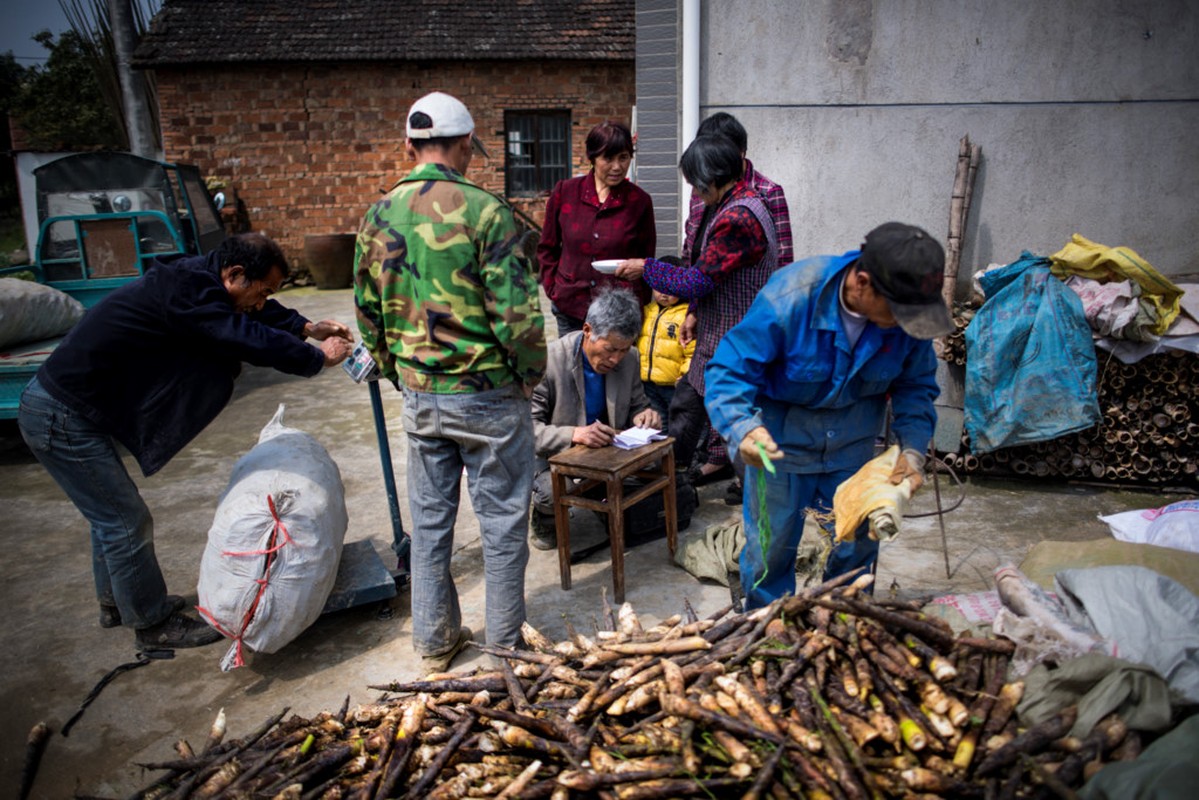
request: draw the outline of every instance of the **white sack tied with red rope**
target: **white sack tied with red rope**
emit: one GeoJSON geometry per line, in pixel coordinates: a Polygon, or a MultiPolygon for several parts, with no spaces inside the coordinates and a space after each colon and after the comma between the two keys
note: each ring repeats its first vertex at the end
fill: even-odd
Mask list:
{"type": "Polygon", "coordinates": [[[319,617],[335,581],[348,522],[343,483],[336,463],[312,436],[283,424],[285,406],[281,404],[273,418],[261,431],[258,443],[235,464],[228,485],[220,499],[201,562],[198,590],[199,610],[208,623],[234,641],[220,663],[223,671],[244,665],[244,648],[272,654],[294,639],[319,617]]]}

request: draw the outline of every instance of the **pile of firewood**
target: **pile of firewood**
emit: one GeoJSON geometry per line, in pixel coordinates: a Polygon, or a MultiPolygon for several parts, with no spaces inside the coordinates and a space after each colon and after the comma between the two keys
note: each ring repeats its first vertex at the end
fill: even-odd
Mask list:
{"type": "Polygon", "coordinates": [[[699,618],[691,611],[644,630],[627,603],[615,615],[604,601],[603,622],[591,636],[568,627],[568,640],[555,643],[526,626],[527,651],[476,645],[497,659],[499,668],[374,687],[387,693],[375,703],[307,719],[279,714],[244,739],[209,746],[197,757],[181,742],[179,759],[143,766],[164,771],[139,797],[316,798],[594,798],[742,797],[746,798],[1017,797],[1068,794],[1105,761],[1135,757],[1140,742],[1115,716],[1104,719],[1085,739],[1070,738],[1074,708],[1023,732],[1013,715],[1023,684],[1006,680],[1010,641],[956,637],[941,623],[902,603],[879,603],[861,594],[869,576],[850,585],[840,578],[750,613],[699,618]]]}

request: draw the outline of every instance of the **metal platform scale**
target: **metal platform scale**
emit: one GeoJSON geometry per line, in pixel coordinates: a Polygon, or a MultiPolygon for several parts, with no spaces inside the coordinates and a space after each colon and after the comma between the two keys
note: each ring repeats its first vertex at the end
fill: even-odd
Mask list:
{"type": "Polygon", "coordinates": [[[409,577],[410,538],[403,528],[379,382],[379,371],[365,346],[359,344],[342,366],[355,383],[364,383],[368,386],[393,534],[392,548],[397,558],[397,570],[389,571],[369,539],[348,543],[344,546],[335,583],[322,613],[330,613],[370,603],[388,600],[396,596],[398,588],[407,585],[409,577]]]}

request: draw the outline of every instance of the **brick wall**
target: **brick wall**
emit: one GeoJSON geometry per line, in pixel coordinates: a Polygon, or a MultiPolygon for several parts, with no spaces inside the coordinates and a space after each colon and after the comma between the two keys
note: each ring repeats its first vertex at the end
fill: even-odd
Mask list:
{"type": "MultiPolygon", "coordinates": [[[[504,187],[503,112],[522,109],[571,109],[573,172],[588,168],[582,143],[591,126],[612,117],[629,123],[634,96],[634,68],[632,62],[473,62],[441,66],[393,64],[207,66],[156,71],[166,160],[196,164],[204,176],[218,177],[234,187],[245,208],[251,227],[278,240],[294,263],[301,265],[305,234],[355,231],[366,207],[413,167],[404,154],[404,119],[411,102],[429,91],[442,90],[461,98],[471,110],[478,132],[492,156],[489,165],[476,155],[468,176],[475,182],[502,195],[504,187]]],[[[545,197],[512,202],[540,223],[545,197]]]]}

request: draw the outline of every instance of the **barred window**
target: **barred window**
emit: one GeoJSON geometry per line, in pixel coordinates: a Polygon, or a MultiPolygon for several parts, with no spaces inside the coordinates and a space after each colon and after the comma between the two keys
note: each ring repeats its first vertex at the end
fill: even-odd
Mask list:
{"type": "Polygon", "coordinates": [[[558,181],[569,177],[570,153],[570,112],[566,110],[540,111],[505,111],[505,167],[507,196],[526,196],[549,192],[558,181]]]}

